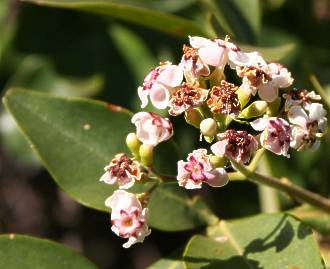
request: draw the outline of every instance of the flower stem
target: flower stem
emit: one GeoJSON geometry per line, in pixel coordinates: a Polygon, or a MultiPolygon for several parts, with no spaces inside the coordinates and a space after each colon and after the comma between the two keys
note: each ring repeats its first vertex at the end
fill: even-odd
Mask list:
{"type": "Polygon", "coordinates": [[[321,209],[330,214],[330,200],[318,194],[314,193],[295,185],[285,178],[279,179],[274,177],[263,175],[257,172],[252,171],[247,167],[236,162],[231,159],[232,166],[238,171],[245,176],[251,181],[259,184],[263,184],[274,188],[284,192],[289,195],[293,197],[297,200],[301,202],[305,202],[316,207],[321,209]]]}
{"type": "MultiPolygon", "coordinates": [[[[249,165],[248,167],[251,172],[253,172],[257,169],[259,162],[265,151],[263,148],[258,150],[253,159],[249,165]]],[[[228,173],[229,179],[232,181],[241,181],[246,179],[247,178],[246,175],[245,175],[239,171],[235,172],[232,172],[228,173]]]]}
{"type": "MultiPolygon", "coordinates": [[[[259,185],[258,188],[259,198],[261,211],[264,213],[272,213],[279,212],[280,210],[280,206],[279,195],[277,190],[268,186],[263,185],[259,185]]],[[[267,154],[260,160],[257,171],[261,173],[271,175],[271,172],[269,160],[267,154]]]]}

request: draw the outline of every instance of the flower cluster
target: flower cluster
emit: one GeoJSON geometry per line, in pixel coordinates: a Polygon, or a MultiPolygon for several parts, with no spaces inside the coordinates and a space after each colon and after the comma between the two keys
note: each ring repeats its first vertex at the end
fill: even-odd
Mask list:
{"type": "MultiPolygon", "coordinates": [[[[196,149],[189,153],[186,160],[178,160],[176,180],[179,186],[188,189],[198,189],[205,183],[213,187],[221,187],[229,182],[228,168],[231,169],[231,161],[245,165],[249,163],[258,149],[263,148],[276,154],[288,157],[290,148],[301,150],[305,148],[317,149],[327,126],[326,112],[321,103],[321,97],[312,91],[292,89],[293,79],[287,68],[278,63],[265,61],[257,51],[245,52],[226,38],[225,40],[217,39],[212,40],[197,36],[189,37],[190,45],[183,45],[183,53],[180,63],[176,65],[166,61],[150,71],[138,89],[138,95],[141,101],[141,107],[145,108],[150,101],[155,108],[167,110],[168,114],[175,117],[183,114],[187,123],[200,129],[201,137],[210,144],[210,150],[203,148],[196,149]]],[[[136,132],[127,136],[126,143],[133,157],[123,153],[117,154],[105,168],[105,173],[100,180],[108,184],[117,184],[120,189],[128,189],[138,182],[157,179],[158,183],[163,179],[152,167],[153,148],[164,141],[169,140],[173,135],[173,126],[169,119],[152,112],[138,112],[132,118],[132,122],[136,127],[136,132]]],[[[147,201],[150,190],[142,195],[137,195],[118,189],[111,197],[106,200],[106,205],[112,209],[111,215],[112,229],[118,236],[129,239],[123,246],[128,247],[137,242],[142,242],[149,233],[147,201]]]]}

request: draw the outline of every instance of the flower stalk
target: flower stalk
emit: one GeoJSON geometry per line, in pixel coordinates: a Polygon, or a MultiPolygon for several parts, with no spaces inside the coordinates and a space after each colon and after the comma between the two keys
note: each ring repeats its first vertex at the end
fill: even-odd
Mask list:
{"type": "Polygon", "coordinates": [[[314,193],[295,185],[286,178],[279,179],[274,177],[263,175],[257,172],[252,171],[247,167],[238,163],[231,159],[231,164],[236,170],[242,174],[249,180],[255,183],[259,184],[263,184],[271,187],[281,191],[291,196],[295,199],[300,202],[304,202],[309,204],[320,209],[321,209],[330,214],[330,200],[318,194],[314,193]]]}

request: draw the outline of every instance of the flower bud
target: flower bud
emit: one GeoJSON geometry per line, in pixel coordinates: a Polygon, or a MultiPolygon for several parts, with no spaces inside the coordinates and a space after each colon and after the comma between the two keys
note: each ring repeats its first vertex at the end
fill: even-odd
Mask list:
{"type": "Polygon", "coordinates": [[[268,106],[266,101],[255,101],[242,111],[239,115],[240,118],[247,118],[245,119],[251,118],[258,117],[262,115],[266,112],[268,106]]]}
{"type": "Polygon", "coordinates": [[[241,105],[241,108],[244,108],[247,103],[248,103],[250,99],[250,95],[245,89],[241,88],[239,88],[236,92],[236,93],[238,96],[239,101],[241,105]]]}
{"type": "Polygon", "coordinates": [[[129,133],[126,138],[126,144],[129,149],[135,158],[139,158],[139,149],[141,145],[141,143],[138,139],[135,133],[129,133]]]}
{"type": "Polygon", "coordinates": [[[227,163],[227,159],[224,157],[222,157],[213,155],[210,157],[210,161],[212,166],[217,168],[222,167],[224,167],[227,163]]]}
{"type": "Polygon", "coordinates": [[[201,133],[205,136],[211,137],[216,135],[217,131],[217,125],[216,121],[212,118],[208,118],[201,121],[200,126],[201,133]]]}
{"type": "Polygon", "coordinates": [[[278,97],[278,98],[273,101],[274,102],[268,103],[268,105],[267,112],[266,112],[268,116],[277,116],[279,112],[279,110],[281,103],[281,98],[278,97]]]}
{"type": "Polygon", "coordinates": [[[141,159],[141,163],[146,166],[150,166],[152,165],[153,157],[153,148],[155,148],[151,145],[146,144],[142,144],[139,149],[139,154],[141,159]]]}
{"type": "Polygon", "coordinates": [[[189,110],[185,112],[185,119],[187,123],[197,128],[199,128],[199,126],[201,122],[204,118],[201,112],[197,109],[189,109],[189,110]]]}

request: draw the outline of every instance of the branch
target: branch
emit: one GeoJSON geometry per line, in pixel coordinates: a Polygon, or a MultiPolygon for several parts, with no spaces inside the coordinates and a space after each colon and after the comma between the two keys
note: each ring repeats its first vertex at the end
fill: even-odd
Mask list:
{"type": "MultiPolygon", "coordinates": [[[[259,162],[265,151],[263,148],[258,150],[253,159],[249,165],[248,167],[251,172],[253,172],[257,169],[259,162]]],[[[232,172],[228,173],[229,179],[232,181],[241,181],[246,179],[247,178],[246,175],[245,175],[239,171],[235,172],[232,172]]]]}
{"type": "Polygon", "coordinates": [[[238,171],[245,176],[251,181],[259,184],[263,184],[274,188],[284,192],[289,195],[301,202],[305,202],[316,207],[321,209],[330,214],[330,200],[318,194],[311,192],[300,187],[295,185],[286,179],[280,179],[273,177],[260,174],[256,172],[252,171],[247,167],[238,163],[231,159],[232,166],[238,171]]]}

